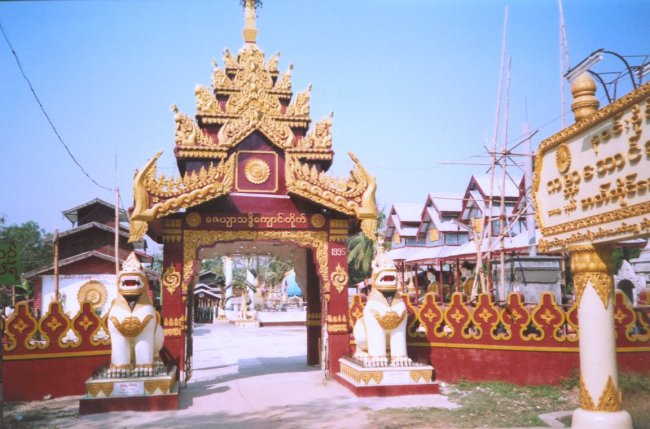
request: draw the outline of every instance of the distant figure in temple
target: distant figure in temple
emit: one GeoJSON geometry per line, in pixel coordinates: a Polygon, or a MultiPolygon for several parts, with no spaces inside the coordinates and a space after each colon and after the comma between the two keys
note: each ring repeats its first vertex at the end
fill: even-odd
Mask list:
{"type": "Polygon", "coordinates": [[[239,320],[248,320],[248,305],[250,304],[250,300],[247,300],[247,295],[248,297],[247,291],[244,291],[241,296],[241,302],[240,307],[239,320]]]}
{"type": "Polygon", "coordinates": [[[473,286],[475,279],[474,274],[473,276],[472,267],[466,262],[461,265],[460,269],[461,275],[461,279],[463,282],[461,287],[462,291],[467,297],[468,299],[471,298],[473,286]]]}
{"type": "Polygon", "coordinates": [[[285,274],[284,283],[286,286],[286,290],[283,284],[283,288],[287,292],[285,292],[288,298],[294,297],[302,297],[302,292],[298,283],[296,279],[296,272],[292,269],[285,274]]]}

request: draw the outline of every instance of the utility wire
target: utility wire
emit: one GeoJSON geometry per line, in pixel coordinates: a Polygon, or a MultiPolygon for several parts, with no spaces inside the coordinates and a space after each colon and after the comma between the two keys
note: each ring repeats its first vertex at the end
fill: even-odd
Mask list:
{"type": "Polygon", "coordinates": [[[102,189],[110,191],[114,189],[102,185],[95,180],[83,167],[75,157],[60,135],[45,109],[36,93],[30,80],[26,75],[16,52],[10,42],[1,23],[0,24],[0,31],[2,32],[3,36],[13,55],[20,71],[23,77],[27,83],[33,95],[41,110],[51,127],[56,136],[74,162],[81,170],[84,175],[97,186],[102,189]]]}

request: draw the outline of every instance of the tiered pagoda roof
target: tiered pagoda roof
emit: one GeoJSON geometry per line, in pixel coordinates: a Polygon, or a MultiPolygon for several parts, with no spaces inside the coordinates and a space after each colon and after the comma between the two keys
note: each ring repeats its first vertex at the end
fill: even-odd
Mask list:
{"type": "MultiPolygon", "coordinates": [[[[361,228],[368,235],[373,237],[376,226],[375,181],[361,165],[355,155],[349,154],[356,165],[349,178],[340,179],[325,174],[333,161],[332,138],[332,113],[310,128],[310,100],[311,86],[293,97],[291,77],[292,65],[283,74],[278,70],[279,53],[267,59],[255,43],[254,12],[247,1],[244,35],[245,44],[235,56],[225,49],[222,68],[213,60],[212,89],[199,85],[195,88],[196,110],[194,118],[172,107],[176,124],[174,151],[181,176],[169,178],[156,176],[155,162],[162,152],[157,153],[134,178],[134,206],[131,218],[131,240],[140,240],[148,230],[148,223],[184,208],[192,207],[236,191],[237,147],[256,132],[283,154],[285,187],[281,192],[309,200],[324,207],[361,220],[361,228]]],[[[261,183],[265,177],[264,165],[260,165],[257,171],[249,171],[247,176],[254,184],[258,173],[261,183]]]]}
{"type": "MultiPolygon", "coordinates": [[[[115,253],[115,206],[98,198],[96,198],[79,206],[63,211],[63,215],[75,226],[59,233],[59,267],[66,273],[114,273],[115,253]]],[[[146,247],[146,242],[135,243],[128,243],[129,233],[128,229],[118,223],[119,248],[118,255],[120,261],[124,261],[131,252],[135,250],[142,261],[151,262],[152,256],[135,249],[141,247],[146,247]]],[[[25,273],[25,277],[29,279],[39,275],[45,275],[54,273],[54,264],[49,264],[25,273]]],[[[125,210],[119,210],[119,221],[126,220],[126,214],[125,210]]]]}

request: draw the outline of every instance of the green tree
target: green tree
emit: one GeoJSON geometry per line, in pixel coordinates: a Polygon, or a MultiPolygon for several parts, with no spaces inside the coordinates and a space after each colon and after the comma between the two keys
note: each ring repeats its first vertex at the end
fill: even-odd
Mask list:
{"type": "Polygon", "coordinates": [[[640,254],[641,250],[640,248],[617,247],[613,251],[612,257],[614,265],[616,271],[618,271],[621,267],[623,260],[628,260],[638,258],[640,254]]]}
{"type": "MultiPolygon", "coordinates": [[[[375,251],[375,243],[364,235],[362,231],[348,238],[348,269],[350,279],[349,284],[356,284],[370,277],[371,273],[371,266],[375,251]]],[[[378,231],[384,230],[386,216],[383,209],[378,214],[377,221],[378,231]]]]}
{"type": "Polygon", "coordinates": [[[213,259],[205,259],[201,261],[201,271],[211,271],[218,275],[223,276],[223,261],[221,257],[218,257],[213,259]]]}
{"type": "Polygon", "coordinates": [[[163,271],[163,257],[162,253],[158,252],[157,252],[152,255],[153,259],[152,263],[151,264],[151,270],[155,271],[161,274],[163,271]]]}
{"type": "Polygon", "coordinates": [[[259,275],[260,280],[265,282],[268,286],[277,285],[282,281],[286,273],[292,269],[293,265],[292,261],[287,262],[283,261],[278,258],[273,256],[274,257],[265,257],[259,258],[260,262],[259,275]]]}
{"type": "Polygon", "coordinates": [[[371,273],[371,264],[374,257],[375,246],[373,241],[360,232],[349,238],[348,243],[348,247],[349,251],[348,256],[348,267],[350,280],[350,284],[356,284],[370,277],[371,273]]]}
{"type": "MultiPolygon", "coordinates": [[[[12,244],[16,246],[21,256],[22,261],[23,273],[53,263],[53,257],[52,234],[47,232],[39,226],[39,224],[33,221],[29,221],[19,225],[6,225],[6,216],[0,216],[0,242],[12,244]]],[[[31,286],[25,282],[21,282],[20,284],[16,285],[17,291],[23,298],[27,298],[31,293],[31,286]]],[[[3,296],[0,296],[0,300],[6,301],[13,291],[5,290],[3,296]]],[[[7,304],[7,302],[2,302],[2,304],[7,304]]]]}

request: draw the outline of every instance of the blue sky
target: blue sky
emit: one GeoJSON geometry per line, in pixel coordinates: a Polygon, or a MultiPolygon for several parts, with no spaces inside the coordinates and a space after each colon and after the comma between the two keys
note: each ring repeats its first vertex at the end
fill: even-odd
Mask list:
{"type": "MultiPolygon", "coordinates": [[[[521,135],[526,117],[537,134],[534,145],[561,129],[558,9],[557,1],[354,1],[266,0],[258,14],[258,46],[268,55],[281,51],[280,70],[292,65],[294,94],[312,84],[312,120],[318,120],[334,110],[333,147],[337,154],[331,172],[345,177],[352,165],[346,154],[351,149],[378,178],[378,204],[387,207],[396,202],[424,203],[428,192],[463,192],[471,174],[484,174],[487,167],[440,164],[483,154],[493,135],[498,86],[504,11],[509,6],[508,55],[512,60],[508,137],[515,141],[521,135]]],[[[97,181],[109,187],[120,186],[124,205],[132,205],[131,180],[134,174],[157,150],[165,150],[158,169],[167,175],[176,173],[173,151],[174,123],[170,105],[176,103],[184,113],[194,114],[194,85],[210,86],[212,57],[221,64],[224,47],[235,54],[242,45],[243,14],[238,0],[212,1],[0,2],[0,20],[47,112],[77,159],[97,181]]],[[[114,196],[91,183],[67,155],[40,111],[4,40],[0,40],[0,144],[4,166],[0,171],[0,210],[12,224],[34,219],[47,230],[70,227],[60,212],[97,197],[113,202],[114,196]]],[[[572,65],[600,47],[626,55],[650,54],[650,2],[638,0],[608,1],[564,1],[564,15],[572,65]]],[[[603,71],[621,71],[621,63],[611,58],[596,66],[603,71]]]]}

